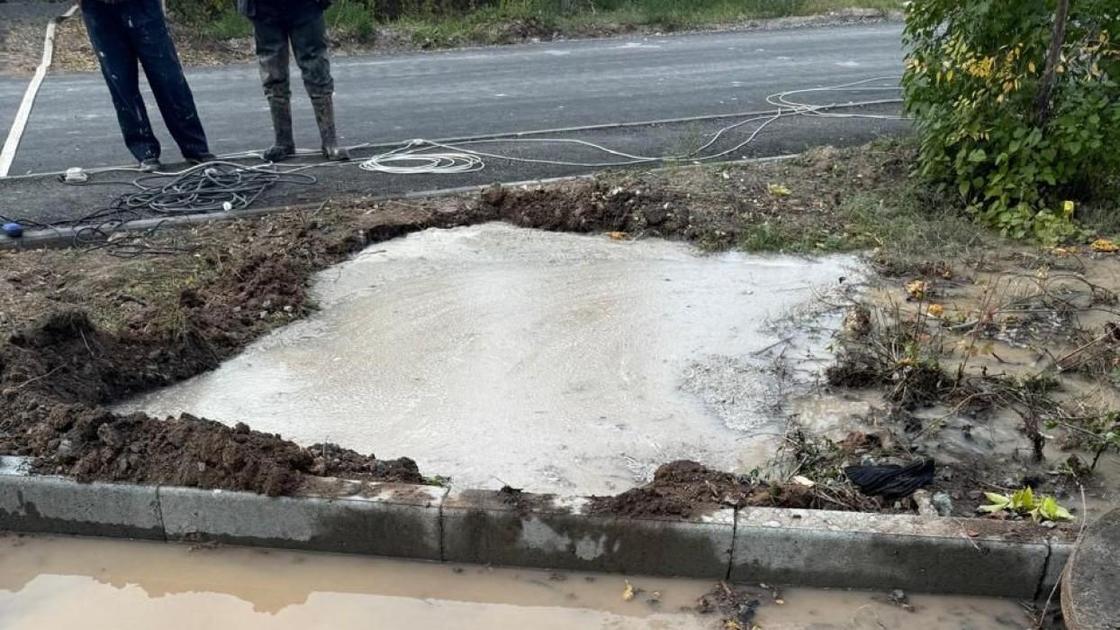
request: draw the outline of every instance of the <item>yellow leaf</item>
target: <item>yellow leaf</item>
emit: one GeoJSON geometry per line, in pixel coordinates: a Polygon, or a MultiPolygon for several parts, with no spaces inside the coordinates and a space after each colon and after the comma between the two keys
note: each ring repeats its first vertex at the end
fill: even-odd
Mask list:
{"type": "Polygon", "coordinates": [[[791,190],[786,186],[782,184],[776,184],[770,183],[767,187],[770,194],[776,197],[785,197],[791,195],[791,190]]]}
{"type": "Polygon", "coordinates": [[[1120,250],[1120,247],[1114,241],[1107,239],[1099,239],[1092,243],[1091,247],[1093,251],[1101,253],[1115,253],[1120,250]]]}
{"type": "Polygon", "coordinates": [[[1064,216],[1068,218],[1072,216],[1075,210],[1076,204],[1072,201],[1068,200],[1063,203],[1063,212],[1064,216]]]}
{"type": "Polygon", "coordinates": [[[929,315],[933,317],[939,318],[943,317],[945,310],[943,306],[939,304],[931,304],[928,310],[929,315]]]}
{"type": "Polygon", "coordinates": [[[613,240],[620,241],[626,239],[628,235],[624,232],[612,231],[607,234],[609,238],[613,240]]]}
{"type": "Polygon", "coordinates": [[[929,287],[927,282],[920,280],[916,280],[907,284],[905,288],[910,297],[915,300],[923,300],[929,291],[929,287]]]}
{"type": "Polygon", "coordinates": [[[636,594],[634,588],[628,580],[625,583],[625,587],[624,592],[622,597],[624,601],[630,601],[634,599],[636,594]]]}
{"type": "Polygon", "coordinates": [[[1032,60],[1028,64],[1028,68],[1031,73],[1037,72],[1036,71],[1036,66],[1032,60]]]}

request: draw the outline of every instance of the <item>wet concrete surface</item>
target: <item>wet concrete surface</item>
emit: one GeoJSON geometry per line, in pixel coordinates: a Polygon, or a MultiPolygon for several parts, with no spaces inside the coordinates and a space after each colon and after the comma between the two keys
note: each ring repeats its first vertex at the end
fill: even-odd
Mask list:
{"type": "MultiPolygon", "coordinates": [[[[195,548],[167,544],[64,538],[15,537],[0,537],[0,626],[8,630],[53,630],[61,627],[88,630],[185,630],[223,628],[254,630],[380,628],[459,628],[466,630],[607,628],[612,629],[721,629],[720,617],[695,613],[696,600],[715,586],[710,582],[441,565],[333,555],[227,548],[195,548]],[[628,580],[635,590],[633,599],[623,598],[628,580]]],[[[1024,627],[1027,619],[1015,602],[976,598],[910,595],[913,613],[890,604],[884,594],[796,589],[784,589],[781,606],[769,598],[759,608],[754,623],[765,629],[833,629],[989,630],[1024,627]]]]}
{"type": "Polygon", "coordinates": [[[425,474],[450,476],[455,487],[517,487],[536,492],[612,493],[648,479],[656,465],[676,459],[695,459],[720,469],[746,471],[766,463],[783,426],[782,400],[819,370],[837,314],[820,315],[817,296],[861,275],[853,258],[798,259],[737,254],[701,255],[687,245],[656,240],[621,242],[602,236],[556,234],[493,224],[450,230],[432,230],[372,247],[351,261],[319,274],[314,290],[321,311],[258,342],[214,372],[122,404],[119,409],[171,416],[187,412],[232,424],[241,421],[307,445],[326,441],[384,457],[413,456],[425,474]]]}

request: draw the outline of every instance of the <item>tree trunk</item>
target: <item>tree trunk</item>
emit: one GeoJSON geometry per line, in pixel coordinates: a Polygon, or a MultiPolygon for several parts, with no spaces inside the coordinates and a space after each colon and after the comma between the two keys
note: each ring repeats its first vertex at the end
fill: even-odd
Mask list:
{"type": "Polygon", "coordinates": [[[1049,117],[1052,93],[1056,79],[1057,67],[1060,62],[1062,48],[1064,44],[1071,0],[1058,0],[1052,36],[1047,56],[1045,68],[1040,84],[1036,102],[1036,113],[1038,122],[1043,125],[1049,117]]]}

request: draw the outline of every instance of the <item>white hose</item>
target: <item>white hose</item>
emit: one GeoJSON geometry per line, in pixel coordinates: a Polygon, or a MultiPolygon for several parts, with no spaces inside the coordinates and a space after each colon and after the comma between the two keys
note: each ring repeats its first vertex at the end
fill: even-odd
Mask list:
{"type": "Polygon", "coordinates": [[[753,142],[766,127],[780,119],[793,116],[901,120],[905,117],[894,115],[847,113],[831,111],[835,109],[901,103],[901,98],[892,98],[818,105],[791,100],[794,95],[822,92],[841,92],[898,91],[898,76],[890,77],[877,77],[831,86],[786,91],[767,96],[766,102],[775,107],[774,112],[750,117],[720,129],[695,151],[682,155],[644,156],[631,154],[588,141],[568,138],[526,138],[523,133],[514,133],[509,136],[451,142],[418,139],[385,153],[375,155],[359,164],[364,171],[406,175],[463,173],[479,171],[485,168],[483,157],[521,163],[588,168],[604,168],[672,161],[704,162],[718,159],[738,152],[753,142]],[[622,159],[597,163],[522,157],[468,148],[468,146],[481,144],[542,144],[583,146],[622,159]],[[729,149],[711,154],[704,154],[727,133],[751,123],[760,123],[744,141],[729,149]],[[895,85],[868,85],[891,80],[895,85]]]}

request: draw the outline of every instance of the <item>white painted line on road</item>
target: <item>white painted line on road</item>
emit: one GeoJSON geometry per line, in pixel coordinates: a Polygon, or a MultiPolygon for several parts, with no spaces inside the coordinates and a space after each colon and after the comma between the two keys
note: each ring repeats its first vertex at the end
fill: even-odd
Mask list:
{"type": "Polygon", "coordinates": [[[62,15],[51,20],[47,27],[44,43],[44,49],[41,61],[26,91],[6,140],[0,153],[0,177],[7,177],[13,162],[40,87],[53,60],[54,42],[58,24],[74,15],[79,8],[76,3],[62,15]]]}

